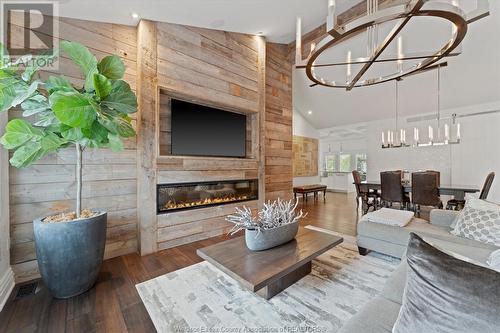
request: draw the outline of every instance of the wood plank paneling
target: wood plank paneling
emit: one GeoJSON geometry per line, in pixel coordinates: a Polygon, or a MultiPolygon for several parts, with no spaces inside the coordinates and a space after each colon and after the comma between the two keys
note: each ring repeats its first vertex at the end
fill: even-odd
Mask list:
{"type": "Polygon", "coordinates": [[[137,164],[138,172],[137,182],[138,192],[138,212],[140,253],[143,255],[155,252],[157,248],[156,233],[156,160],[158,148],[157,137],[157,126],[158,92],[156,83],[157,73],[157,37],[156,22],[141,20],[138,27],[138,66],[139,70],[138,81],[138,101],[139,105],[137,150],[138,156],[137,164]]]}
{"type": "MultiPolygon", "coordinates": [[[[263,160],[260,137],[263,130],[260,116],[264,114],[265,86],[265,43],[264,38],[242,34],[163,23],[157,23],[158,33],[157,65],[160,90],[158,136],[160,155],[157,159],[157,183],[172,183],[263,178],[263,160]],[[170,102],[171,97],[247,115],[247,158],[227,158],[172,156],[170,150],[171,139],[170,102]]],[[[158,248],[163,249],[218,235],[227,231],[230,227],[223,217],[233,212],[236,207],[244,204],[257,208],[257,201],[225,205],[158,215],[158,248]]]]}
{"type": "Polygon", "coordinates": [[[292,63],[287,45],[271,43],[266,43],[266,68],[265,127],[264,135],[265,139],[265,194],[266,200],[274,200],[278,198],[288,199],[292,198],[292,109],[292,63]]]}
{"type": "Polygon", "coordinates": [[[158,81],[160,85],[171,91],[177,92],[206,101],[213,105],[217,105],[242,110],[258,112],[257,58],[257,39],[252,40],[248,36],[241,34],[231,34],[221,31],[197,28],[165,23],[157,23],[158,29],[158,81]],[[256,47],[248,47],[249,44],[256,47]]]}
{"type": "MultiPolygon", "coordinates": [[[[73,210],[75,205],[75,149],[63,149],[58,152],[45,157],[34,165],[23,169],[11,168],[9,178],[11,222],[11,262],[18,282],[28,280],[39,276],[34,251],[32,220],[59,212],[73,210]]],[[[126,140],[127,149],[122,152],[115,152],[105,149],[85,149],[83,156],[83,208],[103,209],[108,212],[108,233],[106,245],[106,257],[108,258],[137,251],[137,193],[136,184],[137,170],[136,147],[135,139],[126,140]]],[[[106,23],[85,21],[66,18],[59,18],[60,32],[59,39],[79,42],[85,45],[100,59],[108,55],[115,54],[121,57],[126,66],[124,79],[135,89],[137,69],[137,32],[135,27],[106,23]]],[[[42,71],[40,77],[45,78],[49,75],[64,75],[77,85],[83,85],[82,75],[77,67],[64,54],[60,59],[58,70],[42,71]]],[[[15,13],[11,17],[11,30],[20,37],[12,40],[22,41],[24,32],[22,15],[15,13]]],[[[11,118],[21,116],[19,111],[9,112],[11,118]]],[[[48,34],[44,27],[33,28],[43,34],[48,34]]]]}

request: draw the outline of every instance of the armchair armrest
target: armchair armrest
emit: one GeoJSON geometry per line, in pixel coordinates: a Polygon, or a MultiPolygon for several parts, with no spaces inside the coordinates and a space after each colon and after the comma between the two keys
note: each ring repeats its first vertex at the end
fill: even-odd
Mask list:
{"type": "Polygon", "coordinates": [[[430,223],[434,225],[445,227],[450,227],[455,220],[459,214],[459,212],[457,211],[447,210],[437,209],[433,209],[430,213],[430,223]]]}

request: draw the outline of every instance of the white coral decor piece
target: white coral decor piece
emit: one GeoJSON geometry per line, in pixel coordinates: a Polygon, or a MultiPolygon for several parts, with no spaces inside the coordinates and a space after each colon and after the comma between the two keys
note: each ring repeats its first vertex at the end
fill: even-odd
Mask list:
{"type": "Polygon", "coordinates": [[[233,223],[234,227],[228,232],[232,235],[243,229],[256,230],[260,233],[263,230],[273,229],[281,226],[297,222],[308,214],[300,210],[297,214],[295,211],[299,201],[294,202],[293,200],[288,201],[284,201],[278,198],[277,201],[264,203],[263,209],[259,211],[256,216],[253,215],[251,209],[245,206],[241,209],[237,207],[235,214],[229,215],[225,218],[227,221],[233,223]]]}

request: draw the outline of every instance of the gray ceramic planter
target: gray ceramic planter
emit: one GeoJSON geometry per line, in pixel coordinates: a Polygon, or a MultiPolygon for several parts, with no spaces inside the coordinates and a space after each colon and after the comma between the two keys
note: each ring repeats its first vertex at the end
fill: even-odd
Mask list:
{"type": "Polygon", "coordinates": [[[97,278],[103,258],[106,238],[107,213],[103,212],[98,215],[90,218],[68,222],[52,223],[44,223],[39,219],[34,221],[34,231],[36,251],[40,273],[51,294],[57,298],[69,298],[85,292],[93,286],[97,278]]]}
{"type": "Polygon", "coordinates": [[[259,234],[257,230],[245,230],[245,238],[246,244],[249,249],[253,251],[260,251],[272,248],[280,245],[290,241],[295,238],[298,231],[299,223],[297,220],[297,222],[281,226],[277,228],[266,230],[262,230],[259,234]]]}

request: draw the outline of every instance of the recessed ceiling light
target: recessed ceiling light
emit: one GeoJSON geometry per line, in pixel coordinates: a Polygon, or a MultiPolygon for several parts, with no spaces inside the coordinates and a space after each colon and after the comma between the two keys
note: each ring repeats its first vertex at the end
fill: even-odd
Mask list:
{"type": "Polygon", "coordinates": [[[139,18],[139,14],[135,13],[133,13],[131,14],[132,18],[137,19],[139,18]]]}
{"type": "Polygon", "coordinates": [[[310,109],[307,113],[309,114],[307,115],[311,115],[312,113],[312,111],[310,109]]]}

